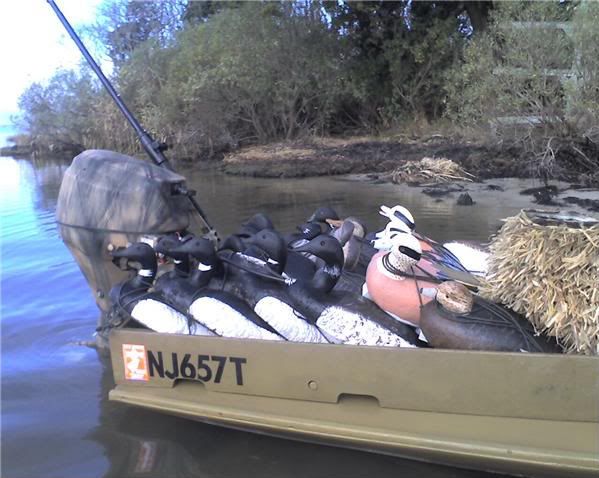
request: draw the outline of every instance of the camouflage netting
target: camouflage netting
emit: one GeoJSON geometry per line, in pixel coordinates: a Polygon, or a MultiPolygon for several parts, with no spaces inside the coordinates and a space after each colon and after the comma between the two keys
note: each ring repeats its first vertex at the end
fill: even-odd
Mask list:
{"type": "Polygon", "coordinates": [[[393,171],[392,176],[393,183],[414,183],[418,184],[423,183],[440,183],[449,182],[457,180],[464,180],[471,181],[474,176],[467,172],[456,163],[449,159],[445,158],[434,158],[426,157],[418,161],[411,161],[407,162],[393,171]]]}
{"type": "Polygon", "coordinates": [[[540,220],[531,212],[522,211],[519,215],[509,218],[499,232],[493,239],[490,247],[491,253],[487,282],[481,289],[481,295],[491,300],[502,303],[527,317],[537,330],[556,337],[567,353],[599,354],[599,222],[578,223],[574,221],[563,223],[540,220]]]}

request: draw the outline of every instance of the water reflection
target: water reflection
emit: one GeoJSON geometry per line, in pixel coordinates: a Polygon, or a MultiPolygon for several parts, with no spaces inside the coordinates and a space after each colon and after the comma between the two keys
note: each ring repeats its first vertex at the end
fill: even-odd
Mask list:
{"type": "Polygon", "coordinates": [[[191,187],[198,191],[198,197],[209,218],[223,234],[234,231],[241,220],[259,211],[267,212],[280,230],[291,230],[305,219],[319,206],[328,205],[334,208],[342,217],[350,215],[360,218],[370,230],[379,230],[385,226],[387,220],[377,213],[381,204],[392,206],[401,203],[413,213],[419,231],[440,241],[458,239],[485,242],[501,225],[501,219],[516,214],[521,208],[534,206],[530,196],[519,195],[518,191],[534,184],[532,180],[498,179],[493,182],[508,192],[487,190],[487,184],[471,184],[466,187],[476,202],[475,206],[457,206],[455,193],[441,200],[422,194],[419,189],[389,184],[378,184],[359,182],[342,177],[325,177],[294,179],[270,179],[225,176],[213,170],[185,172],[191,187]]]}
{"type": "Polygon", "coordinates": [[[68,162],[54,160],[34,162],[0,157],[0,219],[2,226],[1,248],[2,402],[2,476],[18,477],[45,476],[97,476],[107,467],[100,445],[85,439],[86,432],[97,424],[99,407],[97,398],[100,367],[92,350],[76,345],[77,341],[90,337],[95,326],[97,311],[86,285],[70,255],[58,238],[54,218],[58,187],[68,162]]]}
{"type": "Polygon", "coordinates": [[[62,178],[70,163],[61,159],[37,158],[29,161],[33,167],[33,177],[36,187],[36,196],[35,207],[45,210],[54,212],[56,208],[56,202],[62,178]]]}

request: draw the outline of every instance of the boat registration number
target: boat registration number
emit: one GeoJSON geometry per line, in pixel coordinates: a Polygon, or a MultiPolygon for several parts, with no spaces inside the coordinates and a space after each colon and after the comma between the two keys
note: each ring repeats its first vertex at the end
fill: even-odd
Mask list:
{"type": "Polygon", "coordinates": [[[138,380],[147,381],[152,377],[168,378],[173,380],[179,378],[189,379],[207,382],[220,383],[225,373],[233,373],[237,386],[244,386],[244,366],[247,362],[246,358],[242,357],[196,354],[187,353],[179,354],[175,352],[167,353],[160,351],[146,350],[144,345],[123,344],[123,355],[125,370],[125,379],[130,380],[138,380]]]}

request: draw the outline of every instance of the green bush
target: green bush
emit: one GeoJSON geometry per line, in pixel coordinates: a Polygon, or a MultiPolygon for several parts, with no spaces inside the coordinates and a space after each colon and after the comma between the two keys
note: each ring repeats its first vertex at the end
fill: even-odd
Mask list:
{"type": "Polygon", "coordinates": [[[448,74],[447,83],[449,106],[448,113],[453,118],[464,125],[478,125],[482,123],[497,128],[513,122],[517,116],[525,123],[517,124],[520,133],[542,126],[556,134],[564,131],[567,98],[565,96],[564,82],[559,73],[572,67],[573,51],[573,42],[563,31],[555,26],[556,19],[562,19],[565,15],[560,4],[553,2],[532,2],[528,3],[500,3],[494,12],[489,29],[485,34],[472,40],[465,50],[463,63],[448,74]]]}
{"type": "Polygon", "coordinates": [[[480,132],[493,131],[500,140],[518,144],[524,148],[525,158],[533,172],[543,177],[567,176],[572,169],[594,175],[599,167],[599,62],[595,51],[599,38],[599,7],[596,3],[583,1],[575,3],[553,2],[500,3],[494,12],[490,26],[486,34],[473,40],[465,50],[462,64],[448,74],[447,88],[449,101],[448,116],[460,125],[474,127],[480,132]]]}
{"type": "MultiPolygon", "coordinates": [[[[94,27],[114,62],[113,80],[126,102],[153,136],[172,145],[174,157],[189,158],[212,154],[247,144],[299,138],[307,135],[344,133],[353,128],[375,131],[412,122],[431,122],[446,114],[458,129],[494,130],[504,140],[509,129],[519,132],[510,139],[526,140],[526,147],[547,167],[555,151],[553,139],[586,138],[599,141],[599,61],[594,49],[599,42],[599,4],[588,2],[496,2],[489,23],[478,17],[479,31],[473,34],[466,7],[460,3],[379,2],[215,2],[197,7],[174,0],[153,3],[115,1],[105,4],[101,23],[94,27]],[[556,28],[555,22],[567,21],[572,33],[556,28]],[[573,72],[567,79],[560,74],[569,68],[573,72]]],[[[34,84],[21,96],[22,124],[34,138],[47,143],[65,142],[80,147],[100,147],[131,153],[139,151],[138,142],[119,111],[91,77],[86,65],[80,72],[58,72],[46,85],[34,84]]]]}
{"type": "Polygon", "coordinates": [[[82,148],[94,143],[95,132],[93,123],[95,100],[97,96],[97,89],[89,74],[76,72],[68,70],[59,70],[49,81],[46,85],[34,83],[28,87],[19,99],[19,107],[21,111],[21,115],[19,119],[20,127],[28,133],[35,142],[49,146],[76,148],[82,148]]]}
{"type": "Polygon", "coordinates": [[[432,120],[439,118],[444,108],[446,93],[445,72],[452,67],[462,48],[464,39],[458,30],[458,18],[452,17],[445,19],[415,19],[412,24],[412,30],[409,35],[399,35],[386,44],[385,56],[389,63],[392,90],[388,105],[384,111],[390,123],[405,120],[423,119],[432,120]]]}
{"type": "Polygon", "coordinates": [[[124,97],[130,100],[148,129],[162,132],[175,146],[179,155],[192,156],[199,151],[213,151],[231,148],[243,143],[295,138],[306,134],[326,131],[343,90],[341,42],[321,20],[311,15],[281,11],[274,5],[247,4],[235,9],[226,9],[212,16],[210,21],[187,26],[177,36],[172,47],[163,48],[154,42],[147,42],[133,52],[129,61],[120,68],[119,81],[124,97]]]}
{"type": "Polygon", "coordinates": [[[599,45],[599,3],[587,1],[580,4],[573,15],[573,35],[575,51],[575,65],[576,79],[568,84],[567,94],[569,99],[569,119],[573,130],[578,134],[587,137],[599,144],[599,57],[597,53],[597,45],[599,45]]]}

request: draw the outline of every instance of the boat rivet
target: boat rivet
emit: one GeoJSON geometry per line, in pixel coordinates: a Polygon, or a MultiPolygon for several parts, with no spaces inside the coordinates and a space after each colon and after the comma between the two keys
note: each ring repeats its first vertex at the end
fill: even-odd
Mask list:
{"type": "Polygon", "coordinates": [[[315,390],[314,391],[318,389],[318,385],[316,381],[312,380],[308,382],[308,386],[311,390],[315,390]]]}

